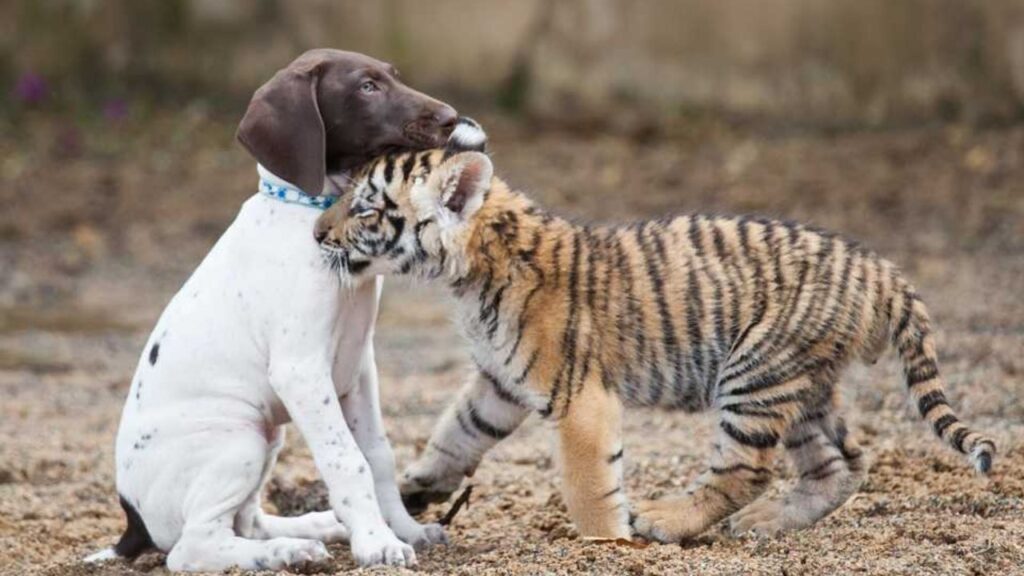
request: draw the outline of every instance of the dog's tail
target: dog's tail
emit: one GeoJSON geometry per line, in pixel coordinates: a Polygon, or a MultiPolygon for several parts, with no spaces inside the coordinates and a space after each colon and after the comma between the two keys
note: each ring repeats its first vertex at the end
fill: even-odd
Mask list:
{"type": "Polygon", "coordinates": [[[132,560],[144,552],[156,548],[146,527],[136,509],[122,496],[119,501],[127,519],[127,527],[119,540],[113,547],[102,550],[86,557],[83,562],[92,563],[121,558],[132,560]]]}

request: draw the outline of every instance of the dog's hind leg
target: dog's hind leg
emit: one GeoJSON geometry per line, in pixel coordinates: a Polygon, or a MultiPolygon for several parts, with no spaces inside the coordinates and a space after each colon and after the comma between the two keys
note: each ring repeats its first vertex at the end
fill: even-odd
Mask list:
{"type": "Polygon", "coordinates": [[[238,537],[235,527],[239,514],[259,489],[269,460],[274,453],[276,442],[269,445],[261,435],[242,433],[236,430],[207,442],[217,446],[218,457],[209,460],[197,470],[184,502],[185,520],[181,535],[168,554],[167,565],[171,571],[218,571],[234,567],[249,570],[267,569],[276,570],[298,563],[323,560],[330,556],[319,540],[279,537],[263,540],[238,537]]]}
{"type": "Polygon", "coordinates": [[[350,533],[347,528],[339,522],[332,511],[321,511],[308,513],[300,516],[292,517],[284,517],[261,513],[257,516],[254,526],[253,538],[268,539],[283,537],[319,540],[326,543],[341,542],[349,542],[350,533]]]}
{"type": "Polygon", "coordinates": [[[239,536],[260,540],[265,540],[282,537],[319,540],[328,543],[349,541],[349,531],[336,517],[332,511],[314,512],[295,517],[284,517],[267,514],[262,510],[261,499],[263,490],[271,475],[279,453],[285,443],[285,426],[275,428],[260,480],[258,489],[251,494],[236,517],[235,529],[239,536]]]}

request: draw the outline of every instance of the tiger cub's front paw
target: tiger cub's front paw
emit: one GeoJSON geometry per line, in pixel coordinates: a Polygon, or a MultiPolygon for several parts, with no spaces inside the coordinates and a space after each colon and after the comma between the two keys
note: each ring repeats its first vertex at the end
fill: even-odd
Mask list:
{"type": "Polygon", "coordinates": [[[460,487],[463,477],[462,473],[439,472],[429,463],[418,461],[408,467],[400,478],[399,487],[403,503],[410,514],[417,515],[425,511],[429,504],[444,502],[460,487]]]}
{"type": "Polygon", "coordinates": [[[646,539],[663,543],[676,543],[700,534],[707,528],[709,521],[706,516],[696,504],[693,498],[685,497],[667,499],[639,501],[633,509],[631,524],[635,534],[646,539]]]}

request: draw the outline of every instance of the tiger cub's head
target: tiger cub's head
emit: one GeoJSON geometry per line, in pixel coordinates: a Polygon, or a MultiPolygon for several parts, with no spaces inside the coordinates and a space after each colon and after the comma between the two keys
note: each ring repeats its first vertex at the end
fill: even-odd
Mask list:
{"type": "Polygon", "coordinates": [[[338,201],[318,219],[315,233],[327,262],[346,284],[354,284],[377,275],[413,275],[428,277],[460,273],[461,254],[473,215],[483,205],[484,195],[491,185],[493,168],[490,158],[481,152],[487,137],[474,121],[471,126],[463,122],[453,133],[446,149],[391,154],[377,158],[358,170],[352,177],[338,201]]]}

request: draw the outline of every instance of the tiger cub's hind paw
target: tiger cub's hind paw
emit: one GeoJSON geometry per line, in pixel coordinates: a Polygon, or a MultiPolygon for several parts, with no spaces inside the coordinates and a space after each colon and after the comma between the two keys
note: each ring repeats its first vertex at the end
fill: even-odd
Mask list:
{"type": "Polygon", "coordinates": [[[729,519],[730,532],[733,537],[754,536],[774,536],[787,530],[798,528],[803,526],[790,526],[784,515],[784,504],[779,498],[766,498],[754,502],[736,513],[729,519]]]}

